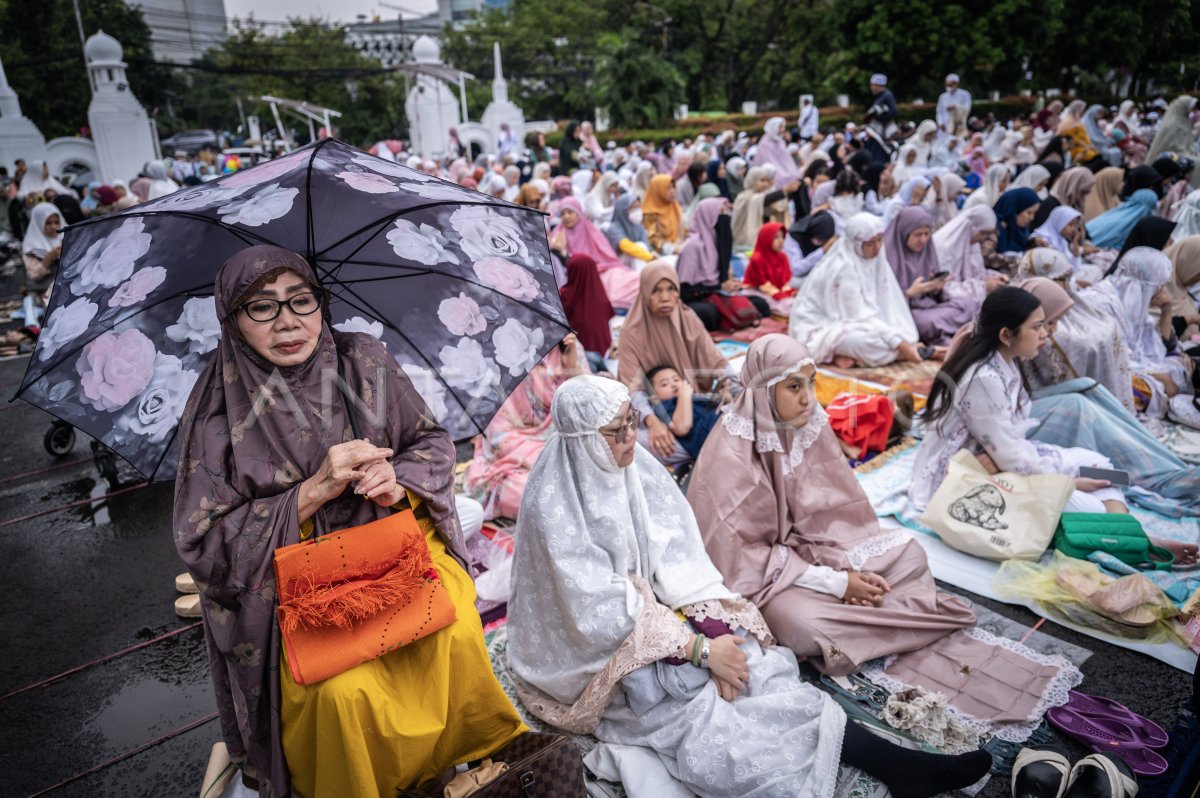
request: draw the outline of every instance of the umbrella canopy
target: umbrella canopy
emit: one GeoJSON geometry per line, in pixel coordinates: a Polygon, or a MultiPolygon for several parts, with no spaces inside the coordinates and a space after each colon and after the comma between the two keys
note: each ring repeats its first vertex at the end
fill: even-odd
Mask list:
{"type": "Polygon", "coordinates": [[[183,405],[222,335],[213,297],[215,273],[230,256],[249,245],[274,244],[305,256],[331,295],[329,311],[335,330],[373,333],[385,343],[440,421],[456,439],[482,432],[506,397],[568,329],[551,266],[543,219],[538,213],[374,157],[341,142],[327,138],[276,160],[126,210],[68,227],[45,325],[17,396],[60,417],[107,444],[149,479],[174,479],[177,458],[176,430],[183,405]]]}

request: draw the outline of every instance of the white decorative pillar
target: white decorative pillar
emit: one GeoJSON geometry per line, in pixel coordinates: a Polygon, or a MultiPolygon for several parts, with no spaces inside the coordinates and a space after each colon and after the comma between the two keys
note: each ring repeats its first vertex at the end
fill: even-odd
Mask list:
{"type": "Polygon", "coordinates": [[[100,30],[88,39],[84,48],[93,96],[88,112],[89,127],[96,149],[100,172],[98,178],[107,184],[116,179],[131,180],[140,172],[146,163],[156,158],[156,149],[147,113],[130,90],[126,76],[121,44],[100,30]]]}

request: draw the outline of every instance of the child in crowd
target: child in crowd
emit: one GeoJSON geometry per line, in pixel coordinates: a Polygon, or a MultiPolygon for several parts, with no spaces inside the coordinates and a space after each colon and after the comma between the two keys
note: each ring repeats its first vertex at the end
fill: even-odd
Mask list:
{"type": "Polygon", "coordinates": [[[715,424],[718,413],[711,409],[707,399],[695,397],[693,387],[671,365],[660,365],[650,370],[647,375],[652,391],[665,417],[661,419],[683,447],[693,458],[698,456],[709,433],[715,424]]]}

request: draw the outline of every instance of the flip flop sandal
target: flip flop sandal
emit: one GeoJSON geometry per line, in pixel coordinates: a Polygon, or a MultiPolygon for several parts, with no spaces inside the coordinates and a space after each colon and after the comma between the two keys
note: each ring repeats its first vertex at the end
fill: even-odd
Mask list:
{"type": "Polygon", "coordinates": [[[1094,751],[1107,750],[1111,751],[1126,748],[1144,748],[1145,744],[1128,724],[1111,717],[1095,717],[1082,715],[1069,705],[1054,707],[1047,711],[1046,718],[1054,727],[1082,742],[1094,751]]]}
{"type": "Polygon", "coordinates": [[[195,594],[199,592],[199,589],[190,573],[185,572],[175,577],[175,585],[177,592],[188,594],[195,594]]]}
{"type": "Polygon", "coordinates": [[[1165,747],[1170,741],[1168,733],[1158,724],[1147,718],[1134,712],[1122,704],[1106,697],[1087,694],[1071,689],[1069,702],[1066,706],[1084,715],[1092,717],[1108,717],[1113,718],[1130,726],[1141,740],[1148,746],[1155,749],[1165,747]]]}
{"type": "Polygon", "coordinates": [[[1167,762],[1161,755],[1148,748],[1129,725],[1110,717],[1106,718],[1087,717],[1065,706],[1050,709],[1046,714],[1047,719],[1058,729],[1082,742],[1093,751],[1119,757],[1138,775],[1155,776],[1164,773],[1167,768],[1167,762]]]}
{"type": "Polygon", "coordinates": [[[202,618],[202,613],[200,602],[200,598],[198,594],[189,594],[178,598],[174,603],[176,615],[182,618],[202,618]]]}
{"type": "Polygon", "coordinates": [[[1072,769],[1069,761],[1062,750],[1053,746],[1039,746],[1034,748],[1024,748],[1019,752],[1013,765],[1010,784],[1013,798],[1061,798],[1067,789],[1068,777],[1072,769]]]}
{"type": "Polygon", "coordinates": [[[1063,798],[1135,798],[1138,792],[1138,785],[1128,765],[1116,757],[1105,753],[1096,753],[1083,758],[1071,769],[1068,788],[1063,798]]]}
{"type": "Polygon", "coordinates": [[[849,675],[848,679],[858,692],[863,695],[866,703],[870,708],[882,712],[885,708],[890,695],[888,691],[858,674],[854,673],[849,675]]]}

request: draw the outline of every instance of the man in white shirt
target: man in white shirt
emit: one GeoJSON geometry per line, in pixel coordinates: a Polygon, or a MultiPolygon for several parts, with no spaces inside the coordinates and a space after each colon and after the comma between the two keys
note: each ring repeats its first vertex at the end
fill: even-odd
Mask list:
{"type": "Polygon", "coordinates": [[[817,133],[819,128],[819,113],[815,106],[811,95],[801,95],[798,123],[799,135],[802,142],[810,141],[817,133]]]}
{"type": "Polygon", "coordinates": [[[936,119],[940,136],[964,136],[966,132],[966,122],[969,117],[972,103],[971,95],[965,90],[960,88],[958,75],[952,73],[945,78],[945,91],[940,95],[936,110],[936,119]]]}

